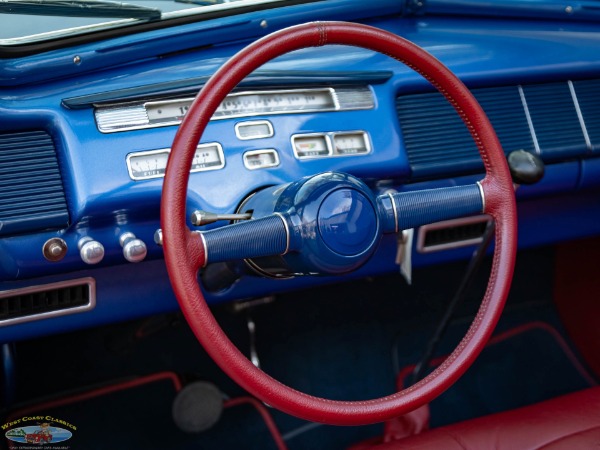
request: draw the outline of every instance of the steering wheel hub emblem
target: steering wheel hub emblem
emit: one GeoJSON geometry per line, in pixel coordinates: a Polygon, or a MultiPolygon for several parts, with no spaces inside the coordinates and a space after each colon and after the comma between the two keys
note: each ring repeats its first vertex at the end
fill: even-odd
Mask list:
{"type": "Polygon", "coordinates": [[[377,236],[377,216],[370,200],[363,194],[353,189],[337,189],[329,194],[323,201],[319,210],[317,222],[319,233],[325,244],[336,253],[347,256],[353,256],[367,251],[377,236]]]}

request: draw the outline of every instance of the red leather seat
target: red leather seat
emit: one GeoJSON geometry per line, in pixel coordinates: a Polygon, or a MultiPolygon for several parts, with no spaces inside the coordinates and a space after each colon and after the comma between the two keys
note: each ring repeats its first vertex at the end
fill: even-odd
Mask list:
{"type": "Polygon", "coordinates": [[[496,450],[529,450],[536,449],[553,450],[566,449],[570,450],[600,448],[600,386],[560,397],[529,406],[434,429],[408,438],[372,447],[371,450],[397,450],[401,449],[420,450],[436,449],[441,450],[491,449],[496,450]]]}

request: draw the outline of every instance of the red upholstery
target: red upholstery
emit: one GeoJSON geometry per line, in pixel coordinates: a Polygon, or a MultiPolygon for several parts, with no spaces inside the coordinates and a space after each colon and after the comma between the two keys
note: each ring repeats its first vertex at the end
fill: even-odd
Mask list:
{"type": "Polygon", "coordinates": [[[600,448],[600,387],[596,387],[518,409],[491,415],[435,429],[404,439],[372,447],[371,450],[395,450],[404,449],[419,450],[438,449],[449,450],[485,449],[503,450],[531,450],[536,449],[551,450],[600,448]]]}

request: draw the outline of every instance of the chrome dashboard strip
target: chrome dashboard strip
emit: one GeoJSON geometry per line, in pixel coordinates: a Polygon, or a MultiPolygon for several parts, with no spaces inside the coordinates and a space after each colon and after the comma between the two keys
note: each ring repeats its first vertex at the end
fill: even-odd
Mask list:
{"type": "Polygon", "coordinates": [[[583,116],[578,99],[573,82],[570,80],[568,80],[568,84],[569,88],[573,101],[576,111],[585,140],[587,149],[591,152],[593,148],[583,116]]]}
{"type": "Polygon", "coordinates": [[[518,89],[524,110],[526,118],[529,128],[533,142],[535,151],[537,155],[541,155],[541,150],[538,141],[536,133],[533,124],[528,106],[523,88],[521,85],[518,85],[518,89]]]}
{"type": "MultiPolygon", "coordinates": [[[[353,71],[341,72],[333,71],[271,70],[257,70],[241,82],[239,87],[246,89],[263,89],[278,86],[283,89],[287,86],[297,86],[314,87],[334,85],[336,89],[349,86],[362,86],[386,83],[394,74],[390,71],[353,71]]],[[[69,109],[84,109],[94,107],[105,107],[123,104],[179,97],[194,97],[210,77],[205,76],[184,79],[119,89],[110,91],[65,98],[61,101],[62,107],[69,109]]]]}

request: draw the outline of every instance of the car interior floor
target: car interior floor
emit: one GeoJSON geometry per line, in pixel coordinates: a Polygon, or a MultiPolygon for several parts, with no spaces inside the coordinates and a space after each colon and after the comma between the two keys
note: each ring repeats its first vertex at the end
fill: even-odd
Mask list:
{"type": "MultiPolygon", "coordinates": [[[[310,423],[271,409],[259,402],[231,400],[248,397],[205,353],[178,312],[13,344],[14,367],[4,364],[4,419],[25,412],[33,414],[37,405],[44,405],[43,411],[79,425],[72,448],[106,449],[109,442],[128,441],[128,448],[214,449],[245,448],[267,449],[278,448],[263,418],[271,416],[288,449],[344,449],[365,439],[383,435],[383,424],[354,427],[339,427],[310,423]],[[171,409],[178,387],[169,374],[174,374],[184,385],[201,380],[215,385],[226,400],[226,407],[215,425],[203,433],[185,433],[173,424],[171,409]],[[16,373],[19,381],[12,396],[7,387],[16,373]]],[[[398,385],[409,386],[413,370],[463,276],[468,262],[460,262],[414,269],[411,286],[398,274],[358,280],[244,302],[213,307],[214,313],[232,341],[248,356],[254,355],[268,374],[295,388],[319,396],[342,400],[364,400],[393,393],[398,385]]],[[[430,427],[434,427],[526,405],[594,385],[600,365],[597,356],[598,330],[585,324],[586,318],[580,303],[598,312],[596,279],[590,274],[591,249],[599,247],[597,239],[520,251],[508,303],[492,338],[477,361],[455,385],[430,404],[430,427]]],[[[486,286],[490,262],[488,257],[455,313],[427,367],[431,370],[458,344],[474,317],[486,286]]]]}

